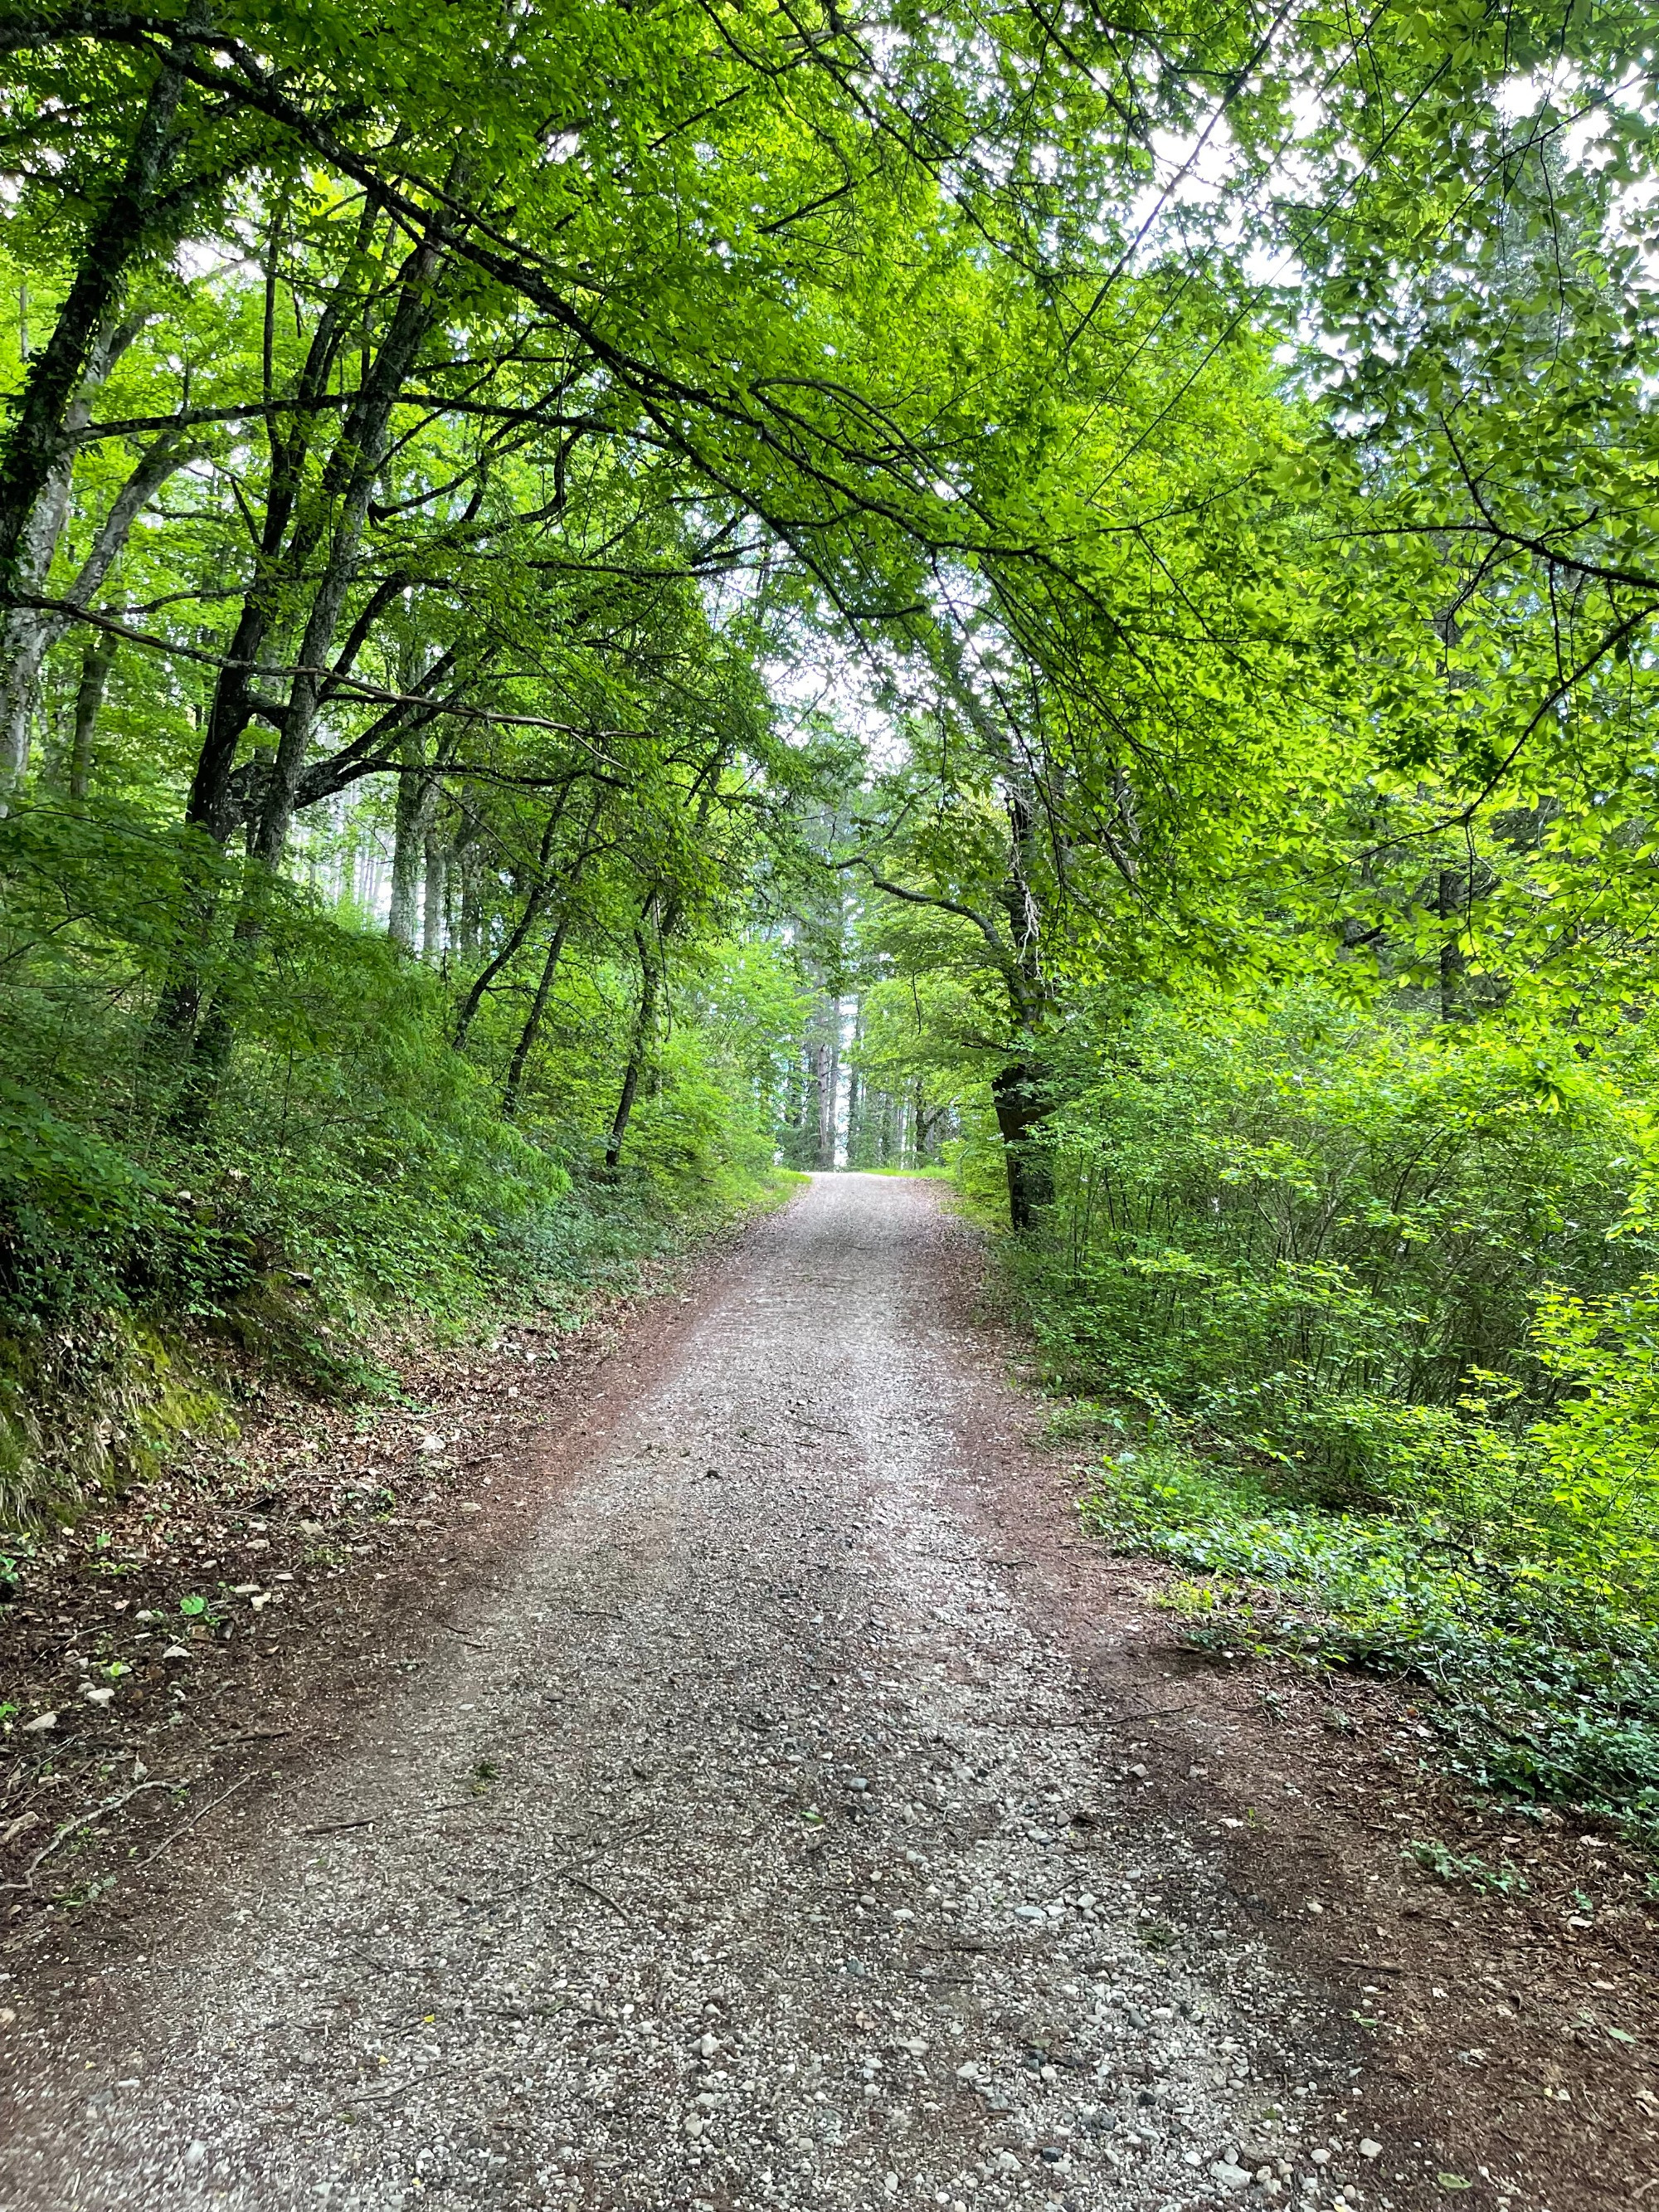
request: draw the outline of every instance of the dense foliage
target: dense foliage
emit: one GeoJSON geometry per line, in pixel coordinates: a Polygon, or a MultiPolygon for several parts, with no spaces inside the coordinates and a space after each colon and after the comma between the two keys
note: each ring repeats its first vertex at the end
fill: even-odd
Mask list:
{"type": "Polygon", "coordinates": [[[140,13],[0,5],[0,1490],[15,1515],[143,1462],[201,1410],[203,1349],[228,1340],[331,1388],[360,1380],[371,1317],[532,1297],[562,1311],[683,1226],[752,1199],[779,1166],[953,1167],[970,1202],[1001,1226],[1054,1383],[1113,1437],[1097,1511],[1234,1589],[1291,1585],[1303,1638],[1496,1689],[1480,1707],[1488,1747],[1571,1706],[1601,1749],[1486,1759],[1506,1781],[1649,1808],[1647,1640],[1659,1626],[1650,1087],[1658,586],[1654,36],[1634,0],[1332,11],[1328,6],[809,8],[179,5],[140,13]]]}

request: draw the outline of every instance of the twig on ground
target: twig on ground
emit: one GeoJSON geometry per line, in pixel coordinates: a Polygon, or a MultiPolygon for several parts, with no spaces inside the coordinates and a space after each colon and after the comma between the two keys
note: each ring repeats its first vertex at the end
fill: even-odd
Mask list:
{"type": "Polygon", "coordinates": [[[108,1799],[89,1811],[63,1825],[28,1863],[21,1880],[0,1885],[0,1893],[32,1890],[34,1886],[33,1877],[41,1865],[69,1837],[145,1791],[155,1789],[181,1790],[191,1786],[191,1783],[155,1779],[141,1782],[108,1799]]]}
{"type": "Polygon", "coordinates": [[[218,1797],[202,1808],[166,1838],[156,1848],[129,1871],[133,1875],[144,1870],[173,1845],[185,1833],[209,1814],[216,1809],[255,1777],[250,1773],[241,1777],[218,1797]]]}
{"type": "Polygon", "coordinates": [[[341,2108],[354,2106],[367,2106],[385,2104],[407,2093],[413,2086],[413,2081],[405,2081],[379,2091],[361,2095],[348,2095],[341,2098],[341,2108]]]}
{"type": "Polygon", "coordinates": [[[554,1869],[559,1876],[605,1905],[628,1925],[633,1926],[632,1917],[623,1906],[602,1890],[565,1867],[554,1869]]]}

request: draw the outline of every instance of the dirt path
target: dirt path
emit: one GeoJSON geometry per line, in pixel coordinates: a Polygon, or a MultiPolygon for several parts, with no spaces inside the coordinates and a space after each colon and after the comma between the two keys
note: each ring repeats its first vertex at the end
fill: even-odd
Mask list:
{"type": "Polygon", "coordinates": [[[585,2207],[717,2212],[769,2206],[1185,2207],[1249,2193],[1312,2209],[1419,2203],[1434,2150],[1375,2136],[1358,2030],[1339,2028],[1329,1994],[1275,1964],[1227,1872],[1235,1820],[1171,1813],[1149,1748],[1145,1678],[1098,1614],[1077,1635],[1060,1507],[1031,1543],[1002,1492],[1005,1439],[1028,1414],[987,1366],[968,1319],[972,1243],[916,1182],[825,1177],[753,1236],[674,1325],[635,1395],[592,1447],[568,1435],[527,1542],[441,1658],[412,1662],[327,1762],[265,1796],[217,1867],[180,1884],[171,1915],[52,2013],[18,2021],[30,2049],[0,2164],[0,2202],[27,2212],[84,2207],[585,2207]]]}

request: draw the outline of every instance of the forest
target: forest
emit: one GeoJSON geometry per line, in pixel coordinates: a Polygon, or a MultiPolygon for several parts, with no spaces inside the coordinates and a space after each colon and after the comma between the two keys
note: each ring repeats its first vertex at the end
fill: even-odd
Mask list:
{"type": "Polygon", "coordinates": [[[324,1394],[382,1388],[386,1332],[539,1308],[558,1321],[809,1169],[928,1172],[985,1228],[1036,1346],[1053,1431],[1091,1454],[1091,1525],[1179,1565],[1191,1638],[1376,1668],[1436,1686],[1452,1759],[1486,1785],[1659,1827],[1659,32],[1639,0],[775,0],[66,3],[0,7],[0,1524],[14,1589],[37,1532],[144,1478],[261,1372],[324,1394]]]}

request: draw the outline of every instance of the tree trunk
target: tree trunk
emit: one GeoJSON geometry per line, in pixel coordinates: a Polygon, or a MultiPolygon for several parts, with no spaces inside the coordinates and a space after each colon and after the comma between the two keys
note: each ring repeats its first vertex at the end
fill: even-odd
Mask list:
{"type": "MultiPolygon", "coordinates": [[[[48,643],[47,624],[38,611],[15,606],[0,616],[0,817],[26,780],[33,744],[34,713],[39,694],[40,670],[48,643]]],[[[33,588],[26,580],[21,588],[33,588]]]]}
{"type": "Polygon", "coordinates": [[[614,1173],[618,1167],[622,1149],[636,1097],[644,1064],[654,1032],[660,979],[658,959],[645,928],[635,933],[641,968],[641,995],[619,1100],[607,1143],[605,1164],[608,1172],[614,1173]]]}
{"type": "Polygon", "coordinates": [[[324,471],[322,497],[339,503],[324,571],[311,600],[269,786],[254,840],[254,856],[269,868],[279,865],[284,850],[299,786],[325,696],[328,662],[348,593],[356,576],[363,529],[383,459],[392,410],[437,310],[431,282],[439,261],[437,248],[422,244],[410,255],[401,279],[399,301],[390,328],[324,471]]]}
{"type": "Polygon", "coordinates": [[[547,950],[534,998],[512,1058],[503,1092],[502,1115],[508,1121],[516,1120],[525,1073],[539,1034],[571,917],[571,906],[568,902],[547,950]]]}
{"type": "Polygon", "coordinates": [[[88,795],[93,763],[93,741],[107,679],[118,650],[118,640],[108,632],[93,631],[83,651],[81,675],[75,703],[73,728],[67,775],[68,797],[72,806],[83,806],[88,795]]]}
{"type": "MultiPolygon", "coordinates": [[[[243,598],[236,624],[219,669],[203,728],[184,820],[224,848],[247,811],[237,783],[236,755],[246,729],[264,708],[255,689],[255,668],[279,615],[287,592],[306,571],[321,537],[321,520],[294,524],[317,416],[306,404],[326,391],[336,368],[348,294],[344,279],[318,319],[297,385],[298,413],[286,431],[273,415],[267,422],[270,466],[254,583],[243,598]]],[[[218,878],[204,867],[192,887],[177,955],[161,994],[152,1028],[155,1042],[172,1054],[183,1054],[196,1033],[204,990],[203,970],[216,927],[218,878]]],[[[177,1112],[186,1125],[200,1122],[207,1104],[198,1071],[191,1071],[177,1112]]],[[[378,216],[371,210],[360,223],[353,270],[368,249],[378,216]]],[[[312,502],[315,515],[326,515],[326,502],[312,502]]],[[[209,1061],[223,1060],[216,1042],[209,1061]]]]}
{"type": "Polygon", "coordinates": [[[388,931],[392,941],[413,956],[417,948],[417,921],[421,896],[421,880],[428,840],[441,791],[438,774],[421,772],[422,746],[419,736],[405,736],[399,748],[406,769],[398,779],[388,931]]]}
{"type": "Polygon", "coordinates": [[[269,868],[280,863],[330,675],[328,661],[348,593],[356,575],[362,532],[384,457],[391,414],[438,308],[434,283],[441,255],[424,239],[411,248],[398,273],[396,304],[384,337],[363,374],[311,498],[302,497],[313,422],[305,404],[327,390],[354,311],[364,307],[354,288],[367,263],[380,215],[371,205],[361,222],[352,265],[319,318],[296,390],[297,414],[286,431],[270,420],[271,467],[258,568],[220,678],[185,814],[223,843],[234,823],[230,799],[237,748],[250,722],[261,714],[278,726],[278,745],[261,799],[251,850],[269,868]],[[256,667],[289,594],[315,575],[285,703],[264,701],[255,689],[256,667]]]}
{"type": "Polygon", "coordinates": [[[823,1015],[828,1032],[817,1046],[818,1077],[817,1088],[817,1124],[816,1134],[815,1166],[821,1171],[833,1170],[836,1164],[838,1141],[840,1002],[831,999],[823,1015]]]}
{"type": "MultiPolygon", "coordinates": [[[[286,590],[302,574],[316,550],[321,524],[312,520],[289,532],[301,490],[313,436],[319,419],[306,404],[325,392],[335,370],[347,301],[348,278],[343,278],[313,331],[295,394],[300,408],[289,429],[281,430],[275,415],[266,422],[270,465],[258,562],[215,686],[185,809],[186,822],[202,828],[222,846],[229,841],[237,818],[232,790],[237,750],[260,708],[253,672],[280,612],[286,590]]],[[[358,239],[359,257],[368,240],[368,218],[358,239]]]]}
{"type": "Polygon", "coordinates": [[[423,839],[424,875],[422,955],[428,965],[441,965],[445,950],[447,894],[448,845],[440,831],[429,826],[423,839]]]}
{"type": "Polygon", "coordinates": [[[457,1051],[462,1048],[482,1001],[493,980],[520,951],[544,905],[550,888],[549,870],[554,839],[568,791],[568,785],[551,811],[542,837],[536,872],[528,889],[522,914],[500,950],[481,970],[468,992],[458,1018],[453,1041],[457,1051]]]}
{"type": "Polygon", "coordinates": [[[928,1163],[932,1128],[932,1121],[927,1112],[923,1085],[919,1078],[915,1085],[914,1099],[914,1119],[916,1164],[920,1166],[928,1163]]]}
{"type": "MultiPolygon", "coordinates": [[[[0,815],[4,813],[6,795],[21,786],[27,773],[42,668],[47,652],[66,628],[67,617],[33,606],[10,605],[0,614],[0,815]]],[[[93,399],[136,332],[137,325],[120,325],[100,332],[80,387],[65,413],[64,432],[70,443],[43,483],[26,522],[15,558],[17,591],[44,595],[69,510],[73,484],[73,441],[91,419],[93,399]]],[[[84,608],[104,580],[141,506],[183,459],[170,434],[157,441],[133,471],[94,539],[88,558],[64,595],[70,603],[84,608]],[[173,455],[159,467],[157,455],[173,455]]]]}
{"type": "Polygon", "coordinates": [[[993,1100],[1006,1163],[1011,1226],[1021,1233],[1033,1227],[1037,1211],[1053,1202],[1053,1179],[1049,1162],[1035,1137],[1047,1110],[1035,1090],[1039,1074],[1027,1064],[1017,1064],[1001,1071],[992,1082],[993,1100]]]}
{"type": "Polygon", "coordinates": [[[483,869],[482,848],[477,835],[469,835],[457,843],[454,873],[459,892],[458,957],[464,969],[478,957],[483,939],[482,883],[483,869]]]}
{"type": "Polygon", "coordinates": [[[0,599],[32,587],[27,580],[27,549],[38,508],[55,478],[72,462],[75,438],[70,412],[94,364],[101,333],[114,328],[129,274],[139,259],[168,240],[188,213],[189,195],[162,191],[182,135],[174,131],[176,112],[184,87],[183,64],[207,27],[205,11],[193,4],[157,70],[119,184],[90,232],[76,272],[46,345],[30,362],[19,405],[0,455],[0,599]],[[167,210],[167,239],[158,234],[158,210],[167,210]]]}
{"type": "Polygon", "coordinates": [[[820,1047],[809,1033],[802,1045],[801,1066],[799,1164],[804,1166],[815,1162],[821,1121],[822,1071],[820,1047]]]}

